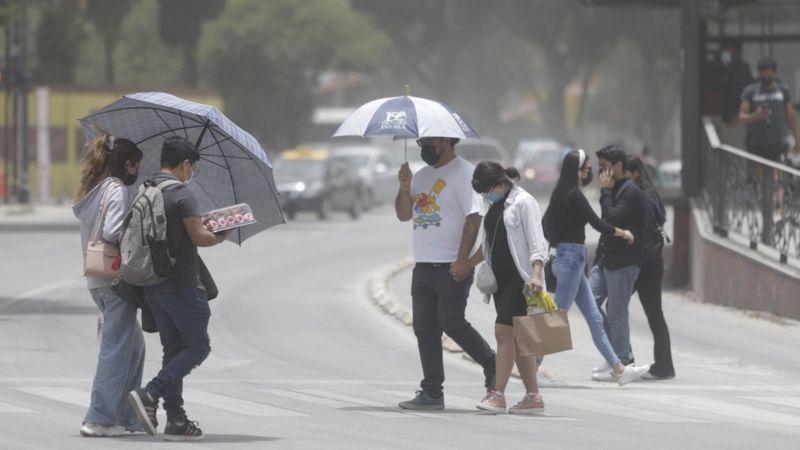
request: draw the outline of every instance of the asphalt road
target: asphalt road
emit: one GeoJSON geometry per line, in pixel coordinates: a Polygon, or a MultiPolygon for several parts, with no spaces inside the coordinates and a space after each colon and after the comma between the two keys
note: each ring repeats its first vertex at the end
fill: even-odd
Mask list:
{"type": "MultiPolygon", "coordinates": [[[[374,269],[410,254],[411,230],[383,209],[355,222],[340,216],[324,224],[305,217],[252,238],[240,248],[229,243],[200,251],[220,285],[221,297],[211,303],[212,354],[207,361],[187,378],[185,395],[190,418],[199,421],[207,440],[189,446],[212,448],[524,448],[796,448],[800,431],[800,329],[795,322],[780,323],[686,300],[685,296],[672,295],[666,305],[675,343],[678,378],[669,382],[637,383],[624,387],[588,381],[588,372],[599,360],[578,317],[575,322],[575,350],[545,361],[564,387],[543,390],[548,411],[538,417],[490,416],[476,412],[472,405],[483,395],[481,370],[456,354],[446,354],[446,412],[417,414],[397,410],[396,402],[412,396],[421,375],[412,331],[385,314],[367,300],[365,282],[374,269]]],[[[18,232],[0,233],[0,448],[131,448],[170,445],[145,434],[112,439],[83,439],[77,433],[87,406],[98,346],[96,338],[97,313],[80,274],[80,246],[77,232],[18,232]]],[[[647,359],[649,341],[637,306],[632,318],[637,358],[647,359]]],[[[474,299],[469,308],[470,317],[482,331],[491,329],[491,309],[474,299]]],[[[161,352],[155,335],[147,335],[148,354],[145,375],[155,375],[161,352]]],[[[513,401],[523,390],[515,381],[508,394],[513,401]]]]}

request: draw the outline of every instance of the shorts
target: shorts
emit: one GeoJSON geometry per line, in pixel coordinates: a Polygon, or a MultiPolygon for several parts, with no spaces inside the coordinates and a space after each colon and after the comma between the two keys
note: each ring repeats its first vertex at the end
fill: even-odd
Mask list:
{"type": "Polygon", "coordinates": [[[517,276],[509,280],[502,280],[498,279],[498,288],[497,292],[493,294],[494,303],[497,314],[496,324],[500,324],[509,326],[513,326],[513,317],[527,315],[527,304],[523,292],[525,284],[521,277],[517,276]]]}

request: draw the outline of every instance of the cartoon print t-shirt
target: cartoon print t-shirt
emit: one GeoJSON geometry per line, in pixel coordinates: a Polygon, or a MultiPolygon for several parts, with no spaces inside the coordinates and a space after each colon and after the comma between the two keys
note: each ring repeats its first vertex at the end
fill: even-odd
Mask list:
{"type": "Polygon", "coordinates": [[[474,167],[470,162],[458,156],[440,169],[429,165],[419,170],[412,178],[411,191],[413,202],[414,249],[416,262],[437,263],[451,263],[457,258],[466,217],[474,213],[484,214],[481,196],[473,190],[471,183],[474,167]]]}

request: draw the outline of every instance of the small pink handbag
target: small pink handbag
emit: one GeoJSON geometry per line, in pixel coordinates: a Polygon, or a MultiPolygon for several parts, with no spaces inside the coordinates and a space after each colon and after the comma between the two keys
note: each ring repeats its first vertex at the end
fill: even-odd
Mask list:
{"type": "Polygon", "coordinates": [[[99,213],[87,246],[85,254],[84,269],[84,276],[88,276],[106,278],[116,278],[118,274],[119,260],[119,250],[116,245],[106,242],[101,238],[100,233],[105,217],[109,199],[111,188],[119,183],[111,181],[106,188],[101,203],[101,209],[99,213]]]}

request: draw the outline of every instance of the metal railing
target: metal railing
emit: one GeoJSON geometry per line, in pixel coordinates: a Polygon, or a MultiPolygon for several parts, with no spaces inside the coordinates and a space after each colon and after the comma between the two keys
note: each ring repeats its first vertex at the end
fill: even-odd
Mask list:
{"type": "Polygon", "coordinates": [[[721,143],[711,119],[706,117],[703,121],[704,130],[703,145],[701,152],[702,195],[706,209],[712,221],[714,233],[732,240],[747,242],[751,249],[759,251],[783,264],[799,265],[800,259],[800,171],[791,167],[749,153],[740,149],[721,143]]]}

